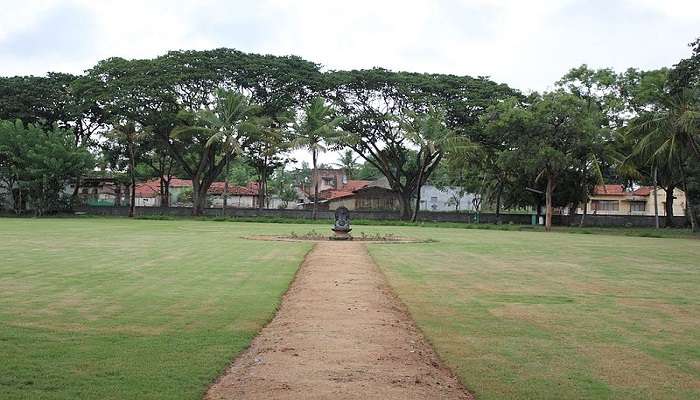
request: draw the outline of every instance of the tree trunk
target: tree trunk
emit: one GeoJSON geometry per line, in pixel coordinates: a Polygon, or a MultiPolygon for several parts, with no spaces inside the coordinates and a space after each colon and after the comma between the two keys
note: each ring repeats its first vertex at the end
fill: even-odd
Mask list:
{"type": "Polygon", "coordinates": [[[22,200],[23,202],[22,195],[22,190],[21,185],[18,185],[18,194],[19,202],[20,203],[16,204],[16,210],[17,215],[21,215],[23,211],[23,207],[22,200]]]}
{"type": "Polygon", "coordinates": [[[411,193],[399,192],[399,201],[401,210],[401,220],[409,220],[411,216],[411,203],[410,199],[411,197],[411,193]]]}
{"type": "MultiPolygon", "coordinates": [[[[259,171],[260,179],[259,184],[258,203],[258,209],[262,211],[265,206],[266,189],[267,183],[266,169],[263,165],[263,168],[259,171]]],[[[267,162],[265,159],[264,163],[266,166],[267,162]]]]}
{"type": "Polygon", "coordinates": [[[674,227],[673,212],[673,207],[674,197],[673,193],[675,189],[675,185],[671,185],[665,188],[666,193],[665,214],[666,227],[674,227]]]}
{"type": "Polygon", "coordinates": [[[128,216],[130,218],[134,217],[135,203],[136,186],[135,173],[135,167],[133,143],[130,143],[129,146],[130,159],[129,164],[129,170],[131,183],[130,194],[130,202],[128,216]]]}
{"type": "Polygon", "coordinates": [[[312,219],[315,220],[317,219],[317,214],[318,192],[318,184],[317,159],[317,155],[316,150],[312,150],[312,162],[313,166],[312,179],[314,186],[314,196],[313,200],[312,219]]]}
{"type": "Polygon", "coordinates": [[[161,198],[161,207],[170,207],[170,192],[169,194],[170,179],[171,178],[167,179],[165,177],[161,176],[161,194],[160,192],[161,198]]]}
{"type": "Polygon", "coordinates": [[[658,188],[657,190],[658,184],[657,175],[658,171],[658,167],[654,166],[653,177],[653,186],[654,206],[655,228],[655,229],[659,229],[660,226],[659,221],[658,194],[658,188]]]}
{"type": "Polygon", "coordinates": [[[418,153],[419,163],[419,169],[420,167],[418,178],[416,190],[416,196],[415,207],[412,213],[411,218],[411,222],[415,222],[420,208],[421,192],[424,168],[420,160],[420,152],[418,153]]]}
{"type": "Polygon", "coordinates": [[[501,209],[502,186],[501,183],[498,183],[497,193],[496,212],[496,224],[500,225],[501,223],[501,217],[500,213],[501,209]]]}
{"type": "Polygon", "coordinates": [[[687,193],[687,189],[686,191],[686,213],[689,219],[691,227],[691,231],[693,232],[697,232],[697,222],[695,216],[694,210],[691,203],[690,197],[687,193]]]}
{"type": "Polygon", "coordinates": [[[587,209],[589,198],[587,197],[583,205],[582,215],[579,223],[579,227],[583,227],[585,222],[585,218],[587,214],[587,209]]]}
{"type": "Polygon", "coordinates": [[[71,207],[74,207],[79,205],[79,191],[81,182],[81,178],[79,175],[76,180],[76,184],[71,197],[71,207]]]}
{"type": "Polygon", "coordinates": [[[204,212],[202,211],[207,208],[208,198],[207,200],[208,192],[208,187],[204,187],[207,185],[201,184],[199,187],[199,191],[196,198],[197,198],[195,205],[195,213],[194,215],[198,216],[202,216],[204,212]]]}
{"type": "Polygon", "coordinates": [[[222,216],[226,216],[227,205],[228,201],[229,181],[229,176],[230,158],[227,153],[226,160],[225,171],[224,182],[223,201],[222,216]]]}
{"type": "Polygon", "coordinates": [[[192,193],[192,215],[197,216],[201,215],[200,200],[200,183],[198,177],[193,177],[192,182],[193,186],[192,193]]]}
{"type": "Polygon", "coordinates": [[[555,184],[553,176],[549,175],[547,178],[546,197],[546,207],[545,230],[547,232],[551,231],[552,221],[552,215],[553,211],[552,204],[552,197],[555,184]]]}
{"type": "Polygon", "coordinates": [[[685,211],[690,223],[692,232],[696,232],[696,224],[694,212],[693,208],[691,204],[690,196],[688,190],[687,181],[683,164],[682,163],[679,167],[681,174],[683,189],[685,193],[686,202],[685,203],[685,211]]]}

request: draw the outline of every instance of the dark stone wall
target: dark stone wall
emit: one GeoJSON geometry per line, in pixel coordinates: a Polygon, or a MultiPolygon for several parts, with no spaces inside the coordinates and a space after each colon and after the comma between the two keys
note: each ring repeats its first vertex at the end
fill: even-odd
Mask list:
{"type": "MultiPolygon", "coordinates": [[[[598,215],[586,215],[584,226],[654,227],[654,216],[632,216],[616,215],[612,216],[598,215]]],[[[226,216],[237,217],[270,217],[298,219],[311,219],[312,210],[290,209],[263,209],[229,208],[226,216]]],[[[418,213],[418,219],[422,221],[449,222],[476,223],[476,215],[471,213],[443,212],[435,212],[423,211],[418,213]]],[[[192,210],[188,207],[136,207],[136,216],[166,215],[171,216],[191,216],[192,210]]],[[[400,219],[399,211],[351,211],[351,219],[386,220],[396,220],[400,219]]],[[[95,215],[127,216],[129,207],[97,207],[85,206],[74,211],[95,215]]],[[[532,220],[532,214],[500,214],[501,223],[510,224],[530,225],[532,220]]],[[[556,225],[579,225],[581,215],[569,216],[555,215],[552,222],[556,225]]],[[[482,213],[479,217],[479,223],[497,223],[496,214],[489,213],[482,213]]],[[[334,211],[318,211],[318,220],[334,220],[334,211]]],[[[222,210],[217,208],[204,209],[204,215],[213,217],[222,215],[222,210]]],[[[674,225],[678,227],[687,225],[687,217],[674,217],[674,225]]],[[[665,226],[665,217],[660,217],[661,226],[665,226]]]]}
{"type": "MultiPolygon", "coordinates": [[[[651,216],[610,215],[586,215],[584,219],[584,226],[608,226],[631,227],[655,227],[655,218],[651,216]]],[[[559,225],[578,226],[581,220],[582,215],[563,216],[559,215],[555,215],[553,219],[554,224],[559,225]]],[[[674,227],[683,227],[690,224],[685,216],[674,216],[673,221],[674,227]]],[[[660,215],[659,221],[661,227],[666,227],[666,218],[660,215]]]]}

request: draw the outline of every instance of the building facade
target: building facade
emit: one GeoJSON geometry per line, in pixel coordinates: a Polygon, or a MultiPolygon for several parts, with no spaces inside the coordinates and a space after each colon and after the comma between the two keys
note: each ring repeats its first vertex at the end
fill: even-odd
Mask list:
{"type": "Polygon", "coordinates": [[[454,187],[438,188],[432,185],[423,185],[421,188],[421,193],[420,210],[423,211],[470,211],[474,210],[473,200],[474,198],[473,194],[466,192],[462,187],[454,187]]]}
{"type": "MultiPolygon", "coordinates": [[[[595,187],[587,205],[587,214],[600,215],[642,215],[651,216],[655,215],[654,202],[653,187],[647,186],[643,186],[633,190],[626,190],[623,185],[599,185],[595,187]]],[[[679,189],[675,189],[673,195],[673,216],[685,216],[686,200],[685,192],[679,189]]],[[[666,191],[658,187],[656,196],[658,204],[658,213],[661,217],[666,215],[666,191]]],[[[583,206],[577,209],[578,214],[583,214],[583,206]]]]}

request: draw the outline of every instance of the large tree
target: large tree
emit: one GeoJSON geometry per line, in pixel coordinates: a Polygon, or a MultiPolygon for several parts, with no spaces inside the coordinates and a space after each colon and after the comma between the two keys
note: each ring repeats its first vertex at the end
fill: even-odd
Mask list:
{"type": "Polygon", "coordinates": [[[386,177],[391,188],[399,196],[402,218],[411,218],[411,201],[421,180],[427,179],[437,164],[432,162],[418,162],[416,147],[399,122],[410,113],[424,113],[432,107],[444,111],[446,127],[456,130],[461,134],[468,134],[474,129],[479,117],[488,106],[498,99],[515,94],[506,86],[497,84],[484,78],[476,78],[448,75],[395,72],[377,68],[371,70],[349,71],[338,71],[327,75],[326,79],[329,95],[338,106],[341,113],[346,117],[342,126],[348,133],[342,143],[380,171],[386,177]]]}
{"type": "Polygon", "coordinates": [[[421,188],[438,165],[444,154],[444,151],[450,142],[454,140],[454,132],[446,126],[444,113],[440,110],[431,107],[424,113],[411,113],[400,121],[401,128],[405,130],[408,140],[417,148],[416,157],[416,167],[418,171],[415,187],[415,204],[411,218],[412,223],[416,221],[420,205],[421,198],[420,194],[421,188]]]}
{"type": "Polygon", "coordinates": [[[144,136],[144,132],[139,130],[140,128],[133,122],[127,122],[122,124],[118,124],[107,134],[107,138],[115,143],[111,148],[117,150],[117,153],[122,153],[123,157],[126,161],[130,192],[129,195],[129,206],[128,217],[132,218],[135,214],[136,180],[137,157],[141,156],[138,147],[144,136]]]}
{"type": "MultiPolygon", "coordinates": [[[[590,110],[586,101],[577,96],[561,91],[556,91],[539,96],[533,96],[528,103],[513,102],[507,103],[489,117],[490,130],[506,133],[508,146],[507,151],[513,160],[518,160],[522,172],[518,175],[528,178],[520,181],[522,186],[544,184],[546,215],[545,230],[550,231],[552,223],[553,208],[555,203],[555,191],[559,187],[563,189],[571,188],[574,175],[586,175],[586,166],[596,155],[596,145],[601,139],[599,120],[590,110]],[[563,181],[567,184],[559,186],[563,181]]],[[[567,194],[566,203],[578,204],[582,199],[579,190],[567,194]]],[[[561,195],[568,191],[559,190],[561,195]]]]}
{"type": "Polygon", "coordinates": [[[249,97],[239,92],[219,90],[216,94],[216,100],[210,108],[180,112],[179,117],[180,123],[171,133],[174,146],[189,147],[188,157],[183,156],[184,151],[177,151],[173,154],[188,175],[192,178],[193,186],[193,215],[199,215],[206,206],[207,193],[210,185],[224,172],[224,215],[227,207],[229,165],[234,157],[241,153],[241,144],[246,134],[253,129],[249,126],[254,123],[255,117],[259,110],[259,106],[251,102],[249,97]],[[196,153],[191,150],[198,149],[196,153]]]}
{"type": "Polygon", "coordinates": [[[266,199],[269,191],[268,186],[268,181],[273,172],[280,167],[282,167],[289,161],[288,152],[292,144],[291,140],[292,136],[288,130],[286,117],[275,118],[265,117],[259,117],[252,121],[250,130],[243,145],[245,157],[248,163],[256,172],[258,176],[258,208],[261,210],[266,207],[266,199]]]}
{"type": "Polygon", "coordinates": [[[0,77],[0,119],[12,120],[19,119],[25,123],[37,125],[50,130],[55,126],[73,131],[75,145],[91,145],[96,133],[103,127],[105,120],[103,111],[94,97],[83,91],[80,81],[84,77],[78,77],[70,74],[58,73],[49,73],[45,77],[30,76],[0,77]]]}
{"type": "Polygon", "coordinates": [[[317,168],[318,155],[326,151],[328,143],[336,143],[341,134],[338,127],[343,120],[337,113],[334,108],[326,104],[324,99],[316,96],[304,110],[303,113],[294,124],[294,132],[295,136],[292,142],[292,147],[299,149],[304,149],[310,152],[312,157],[312,181],[314,189],[312,218],[316,220],[318,207],[319,193],[319,180],[317,168]]]}
{"type": "MultiPolygon", "coordinates": [[[[643,113],[633,120],[630,125],[630,131],[635,141],[633,155],[646,159],[646,163],[659,167],[669,175],[675,175],[679,177],[683,190],[688,194],[688,166],[692,159],[700,159],[700,88],[690,88],[671,93],[661,98],[658,107],[651,111],[643,113]]],[[[686,210],[693,230],[697,229],[692,205],[690,203],[690,196],[686,196],[686,210]]],[[[667,216],[672,214],[673,192],[674,187],[670,185],[667,189],[667,216]]]]}
{"type": "Polygon", "coordinates": [[[36,125],[24,124],[19,120],[13,122],[0,120],[0,181],[12,194],[16,212],[21,213],[26,203],[31,203],[36,214],[39,215],[64,209],[69,206],[68,198],[64,195],[64,188],[66,184],[74,182],[94,165],[94,157],[84,148],[75,144],[72,131],[60,128],[55,128],[48,130],[36,125]]]}

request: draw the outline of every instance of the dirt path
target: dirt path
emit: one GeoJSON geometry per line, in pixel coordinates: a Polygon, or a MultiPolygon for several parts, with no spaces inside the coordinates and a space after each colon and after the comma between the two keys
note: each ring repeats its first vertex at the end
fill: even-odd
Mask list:
{"type": "Polygon", "coordinates": [[[432,349],[427,345],[403,307],[390,292],[384,278],[367,252],[364,244],[355,242],[319,242],[308,255],[274,319],[253,342],[251,348],[239,357],[206,394],[207,399],[472,399],[448,370],[441,366],[432,349]]]}

